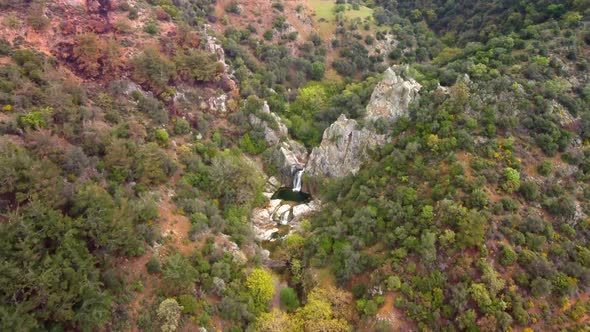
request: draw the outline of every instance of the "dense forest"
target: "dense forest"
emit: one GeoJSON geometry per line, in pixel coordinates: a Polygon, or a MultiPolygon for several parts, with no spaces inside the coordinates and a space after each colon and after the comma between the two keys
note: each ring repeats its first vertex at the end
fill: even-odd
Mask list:
{"type": "Polygon", "coordinates": [[[590,1],[295,0],[0,0],[0,331],[586,331],[590,322],[590,1]]]}

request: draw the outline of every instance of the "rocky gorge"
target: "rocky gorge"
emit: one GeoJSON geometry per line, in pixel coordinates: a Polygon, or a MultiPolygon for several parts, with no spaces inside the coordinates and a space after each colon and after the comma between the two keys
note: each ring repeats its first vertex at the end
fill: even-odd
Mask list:
{"type": "Polygon", "coordinates": [[[310,154],[301,143],[289,138],[287,128],[278,115],[272,112],[266,102],[257,114],[250,114],[248,120],[252,126],[261,129],[268,145],[273,147],[269,160],[277,171],[277,176],[268,177],[264,195],[269,199],[264,207],[254,209],[251,218],[257,237],[261,240],[273,241],[279,233],[287,233],[298,227],[299,222],[321,208],[321,202],[316,199],[300,202],[286,200],[278,198],[273,194],[283,187],[291,190],[297,186],[294,182],[294,177],[297,176],[301,188],[301,176],[304,172],[308,177],[323,178],[334,178],[356,173],[368,157],[369,151],[389,140],[387,136],[378,132],[374,125],[375,121],[384,121],[393,122],[409,113],[409,106],[418,99],[421,85],[408,76],[408,67],[393,66],[385,71],[382,79],[374,89],[362,119],[349,119],[343,114],[324,131],[320,145],[312,149],[310,154]],[[288,230],[280,231],[280,227],[288,227],[288,230]]]}

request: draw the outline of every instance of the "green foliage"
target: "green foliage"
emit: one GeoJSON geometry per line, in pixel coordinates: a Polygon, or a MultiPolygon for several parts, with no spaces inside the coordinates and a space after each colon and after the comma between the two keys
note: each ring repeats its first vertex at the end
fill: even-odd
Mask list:
{"type": "Polygon", "coordinates": [[[231,1],[227,6],[226,4],[225,11],[228,13],[239,15],[241,12],[239,4],[237,1],[231,1]]]}
{"type": "Polygon", "coordinates": [[[537,278],[533,280],[531,284],[532,292],[535,297],[539,297],[548,295],[550,294],[552,289],[552,285],[550,281],[540,277],[537,277],[537,278]]]}
{"type": "Polygon", "coordinates": [[[190,133],[192,128],[191,127],[190,123],[186,120],[181,118],[176,118],[174,122],[174,127],[173,131],[175,135],[184,135],[190,133]]]}
{"type": "Polygon", "coordinates": [[[503,185],[503,189],[510,193],[514,192],[518,190],[520,186],[520,175],[518,171],[510,167],[506,167],[504,171],[505,181],[503,185]]]}
{"type": "Polygon", "coordinates": [[[504,245],[501,250],[501,254],[500,261],[502,265],[507,266],[511,265],[516,262],[516,261],[518,257],[517,255],[510,246],[506,245],[504,245]]]}
{"type": "Polygon", "coordinates": [[[133,78],[143,84],[147,84],[154,89],[158,91],[164,90],[171,79],[175,77],[175,73],[176,69],[175,64],[165,57],[154,47],[147,47],[144,51],[132,59],[133,69],[133,78]]]}
{"type": "Polygon", "coordinates": [[[154,133],[155,139],[162,145],[166,146],[169,142],[169,135],[166,129],[162,128],[158,128],[160,129],[156,129],[154,133]]]}
{"type": "Polygon", "coordinates": [[[269,29],[264,32],[263,36],[265,40],[270,41],[272,40],[274,35],[274,31],[269,29]]]}
{"type": "Polygon", "coordinates": [[[50,22],[49,18],[44,15],[45,7],[45,3],[41,1],[34,1],[30,6],[27,12],[26,20],[28,24],[36,30],[40,31],[45,30],[49,26],[50,22]]]}
{"type": "Polygon", "coordinates": [[[216,60],[215,55],[211,55],[199,50],[192,49],[187,52],[178,54],[175,59],[176,68],[179,76],[187,80],[192,80],[200,82],[210,82],[219,80],[223,71],[223,64],[222,64],[216,60]]]}
{"type": "Polygon", "coordinates": [[[157,24],[155,23],[148,23],[144,28],[144,32],[145,32],[151,35],[155,35],[158,33],[159,29],[157,24]]]}
{"type": "Polygon", "coordinates": [[[28,129],[29,128],[33,129],[46,128],[51,118],[50,118],[53,112],[52,108],[48,107],[48,108],[39,109],[35,109],[30,111],[25,115],[19,116],[18,121],[19,125],[24,129],[28,129]]]}
{"type": "Polygon", "coordinates": [[[146,268],[149,274],[155,274],[161,272],[161,266],[160,262],[156,256],[152,256],[148,261],[146,264],[146,268]]]}
{"type": "Polygon", "coordinates": [[[180,254],[176,253],[169,256],[165,259],[162,269],[162,277],[163,287],[167,294],[172,295],[176,295],[190,292],[194,287],[198,277],[198,272],[190,263],[187,258],[180,254]]]}
{"type": "Polygon", "coordinates": [[[254,141],[247,132],[240,140],[238,144],[241,149],[250,154],[254,155],[259,154],[263,152],[267,149],[267,144],[263,137],[255,140],[254,141]]]}
{"type": "Polygon", "coordinates": [[[72,323],[85,329],[95,329],[110,320],[113,304],[111,295],[101,287],[96,261],[87,248],[85,240],[76,229],[82,230],[82,222],[64,215],[59,211],[53,210],[38,202],[32,202],[18,212],[10,216],[9,222],[0,224],[4,247],[4,272],[7,277],[0,281],[2,303],[0,313],[2,325],[14,323],[13,327],[19,326],[26,329],[51,325],[64,327],[72,323]],[[34,256],[41,260],[28,259],[34,256]],[[19,278],[18,284],[11,281],[19,278]],[[29,303],[38,303],[32,308],[29,303]]]}
{"type": "Polygon", "coordinates": [[[195,296],[187,294],[183,294],[178,297],[178,301],[180,305],[182,308],[182,312],[186,314],[194,315],[198,314],[199,311],[201,306],[199,302],[195,296]]]}
{"type": "Polygon", "coordinates": [[[296,310],[299,306],[299,300],[297,294],[294,289],[293,289],[289,287],[286,287],[280,290],[280,298],[281,304],[288,312],[292,312],[296,310]]]}

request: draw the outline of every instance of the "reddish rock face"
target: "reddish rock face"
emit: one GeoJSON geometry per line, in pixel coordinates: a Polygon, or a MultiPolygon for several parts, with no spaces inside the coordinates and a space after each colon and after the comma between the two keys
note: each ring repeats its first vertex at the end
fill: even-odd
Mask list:
{"type": "Polygon", "coordinates": [[[97,19],[93,19],[88,22],[88,26],[90,30],[90,31],[94,32],[98,34],[106,33],[110,31],[111,27],[109,23],[102,20],[97,19]]]}
{"type": "Polygon", "coordinates": [[[88,23],[89,30],[96,33],[106,33],[111,31],[111,26],[110,21],[108,15],[111,8],[111,0],[87,0],[87,10],[89,14],[93,17],[88,23]]]}
{"type": "Polygon", "coordinates": [[[156,18],[161,21],[169,21],[170,19],[170,17],[168,13],[162,9],[161,8],[157,8],[155,14],[156,14],[156,18]]]}
{"type": "Polygon", "coordinates": [[[62,34],[65,35],[72,35],[77,33],[76,25],[74,23],[70,21],[62,21],[60,24],[60,29],[62,34]]]}
{"type": "Polygon", "coordinates": [[[90,13],[94,14],[98,14],[102,16],[106,16],[111,9],[111,0],[88,0],[86,1],[87,7],[87,11],[90,13]]]}

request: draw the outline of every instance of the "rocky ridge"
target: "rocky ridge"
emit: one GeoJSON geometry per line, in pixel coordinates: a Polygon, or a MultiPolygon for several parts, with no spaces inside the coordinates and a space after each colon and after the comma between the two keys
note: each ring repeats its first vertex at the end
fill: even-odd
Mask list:
{"type": "Polygon", "coordinates": [[[384,135],[380,135],[371,129],[367,128],[360,128],[359,123],[353,119],[348,119],[343,113],[331,126],[324,131],[322,141],[319,147],[314,148],[310,155],[309,161],[306,166],[306,170],[311,176],[334,177],[341,177],[351,173],[354,174],[359,170],[362,163],[367,157],[368,150],[376,146],[384,143],[386,139],[384,135]]]}
{"type": "MultiPolygon", "coordinates": [[[[325,130],[319,147],[315,147],[312,151],[305,169],[309,175],[321,177],[340,177],[356,173],[368,155],[368,151],[386,142],[388,137],[377,133],[371,126],[361,127],[357,121],[342,115],[329,127],[325,130]]],[[[411,78],[404,78],[408,69],[395,66],[387,69],[381,82],[378,83],[373,92],[370,101],[367,106],[364,120],[370,124],[374,120],[383,119],[390,122],[395,121],[400,117],[409,114],[409,105],[418,99],[421,85],[411,78]]]]}

